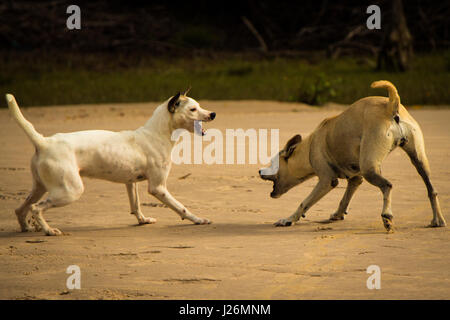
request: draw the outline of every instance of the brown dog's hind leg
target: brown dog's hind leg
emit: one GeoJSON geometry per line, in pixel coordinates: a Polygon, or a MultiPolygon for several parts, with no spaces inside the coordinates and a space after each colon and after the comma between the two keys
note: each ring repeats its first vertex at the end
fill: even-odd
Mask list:
{"type": "Polygon", "coordinates": [[[393,217],[391,207],[391,194],[392,184],[388,180],[381,176],[381,171],[379,167],[375,167],[369,168],[363,170],[363,175],[366,180],[373,185],[379,187],[383,195],[383,207],[381,216],[383,221],[384,226],[388,232],[393,231],[393,217]]]}
{"type": "Polygon", "coordinates": [[[392,184],[381,175],[381,164],[392,149],[394,145],[394,136],[390,128],[391,124],[389,121],[380,123],[367,127],[363,138],[361,142],[360,153],[360,165],[362,176],[370,183],[380,189],[383,195],[383,207],[381,215],[384,226],[388,232],[393,231],[393,216],[391,208],[391,194],[392,184]]]}
{"type": "Polygon", "coordinates": [[[363,181],[363,179],[361,176],[357,176],[352,178],[348,179],[348,182],[346,190],[343,197],[340,202],[339,206],[336,212],[330,216],[330,220],[334,221],[337,220],[343,220],[344,218],[344,214],[347,214],[346,210],[347,210],[350,201],[356,191],[363,181]]]}
{"type": "Polygon", "coordinates": [[[446,223],[444,218],[441,212],[440,206],[436,191],[433,186],[430,179],[430,169],[428,160],[425,151],[423,137],[420,131],[416,129],[413,137],[409,138],[408,142],[402,147],[408,155],[412,163],[415,167],[417,171],[422,178],[426,186],[428,193],[429,200],[432,208],[433,213],[433,217],[429,227],[445,227],[446,223]]]}

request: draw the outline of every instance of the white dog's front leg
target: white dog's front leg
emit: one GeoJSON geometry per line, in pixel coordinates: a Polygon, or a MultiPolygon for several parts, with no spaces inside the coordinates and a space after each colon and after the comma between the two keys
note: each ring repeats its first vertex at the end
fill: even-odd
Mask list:
{"type": "Polygon", "coordinates": [[[145,217],[142,213],[140,209],[140,205],[138,191],[137,184],[135,183],[128,183],[130,184],[126,184],[128,196],[129,196],[130,207],[131,209],[131,214],[135,215],[140,225],[145,224],[151,224],[156,223],[156,219],[149,217],[145,217]]]}
{"type": "Polygon", "coordinates": [[[190,212],[178,201],[170,194],[166,187],[161,185],[153,187],[149,184],[149,193],[156,197],[159,200],[173,210],[178,214],[179,214],[182,219],[187,219],[191,221],[196,224],[210,224],[211,222],[210,220],[202,218],[196,216],[190,212]]]}

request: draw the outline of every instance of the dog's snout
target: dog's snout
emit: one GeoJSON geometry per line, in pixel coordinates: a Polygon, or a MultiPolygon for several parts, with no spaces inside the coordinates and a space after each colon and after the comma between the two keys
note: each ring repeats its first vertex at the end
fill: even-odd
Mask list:
{"type": "Polygon", "coordinates": [[[210,120],[214,120],[216,116],[216,113],[215,112],[211,112],[210,115],[210,120]]]}
{"type": "Polygon", "coordinates": [[[265,180],[269,179],[269,175],[268,177],[265,171],[265,169],[259,169],[258,173],[259,173],[260,178],[264,179],[265,180]]]}

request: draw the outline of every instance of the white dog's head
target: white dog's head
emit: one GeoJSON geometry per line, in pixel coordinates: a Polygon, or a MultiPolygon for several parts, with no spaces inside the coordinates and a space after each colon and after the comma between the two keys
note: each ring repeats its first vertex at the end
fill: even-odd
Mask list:
{"type": "Polygon", "coordinates": [[[168,101],[167,107],[169,112],[172,116],[172,123],[176,129],[182,128],[200,135],[204,135],[206,131],[202,128],[201,123],[202,121],[206,121],[206,122],[214,120],[216,116],[216,113],[201,108],[198,102],[191,98],[186,96],[189,89],[186,92],[182,94],[179,92],[175,95],[168,101]]]}

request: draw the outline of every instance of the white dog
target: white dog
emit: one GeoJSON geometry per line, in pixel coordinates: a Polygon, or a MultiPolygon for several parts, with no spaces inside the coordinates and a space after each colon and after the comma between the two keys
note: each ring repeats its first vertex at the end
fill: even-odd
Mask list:
{"type": "Polygon", "coordinates": [[[32,159],[31,168],[33,179],[33,189],[23,204],[15,211],[22,231],[29,231],[33,229],[27,220],[27,215],[31,207],[32,217],[40,228],[48,235],[62,235],[61,231],[48,225],[42,214],[48,208],[65,206],[79,199],[84,190],[81,175],[126,184],[132,214],[136,215],[139,224],[156,223],[155,219],[143,215],[140,209],[136,182],[148,179],[148,192],[179,214],[182,219],[188,219],[196,224],[210,224],[209,220],[197,217],[189,211],[168,192],[166,183],[171,166],[171,152],[175,142],[171,140],[172,131],[181,128],[203,135],[203,131],[196,121],[212,121],[217,114],[201,108],[198,102],[186,96],[186,92],[182,94],[178,93],[159,106],[145,125],[134,131],[115,132],[100,130],[93,130],[68,133],[59,133],[49,137],[44,137],[35,130],[32,124],[23,117],[13,95],[7,93],[6,97],[9,108],[14,118],[22,128],[35,146],[36,151],[32,159]],[[49,196],[44,200],[39,201],[47,191],[49,196]]]}

